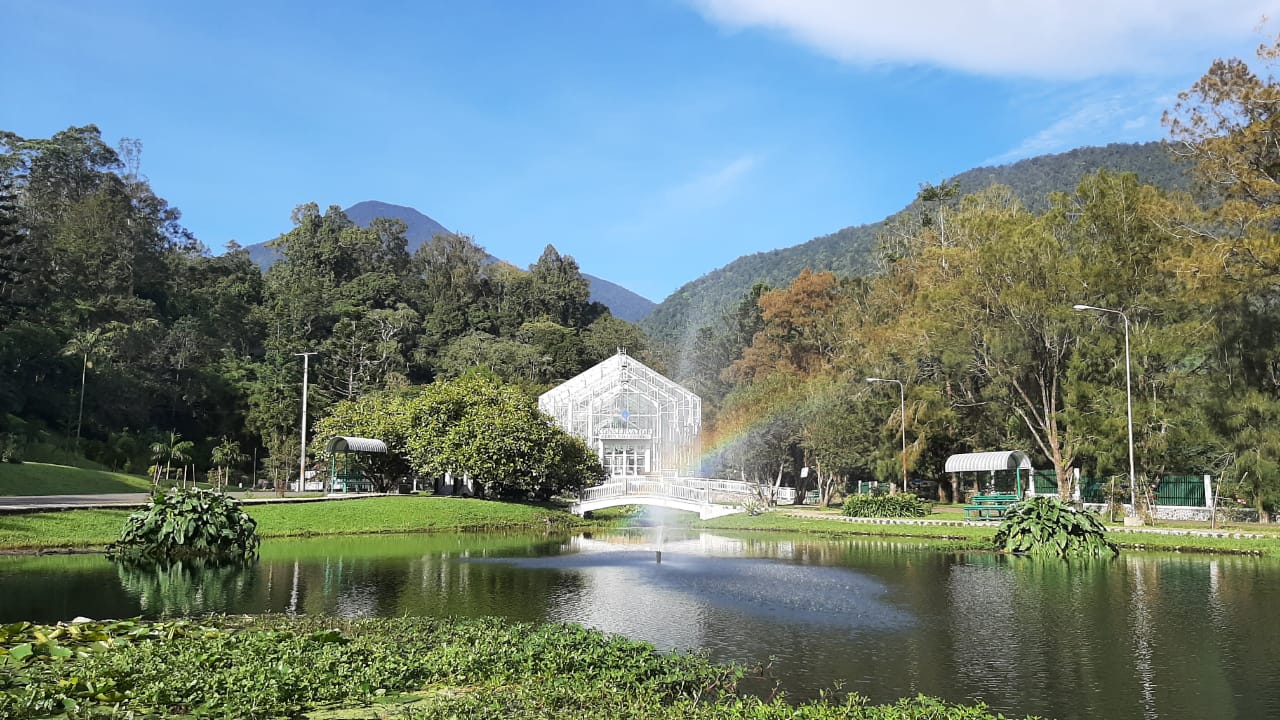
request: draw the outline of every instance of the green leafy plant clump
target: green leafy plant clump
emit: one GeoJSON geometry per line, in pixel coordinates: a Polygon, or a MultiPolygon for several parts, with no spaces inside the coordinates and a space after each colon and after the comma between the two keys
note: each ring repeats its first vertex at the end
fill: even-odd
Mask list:
{"type": "Polygon", "coordinates": [[[513,624],[498,619],[416,618],[346,620],[338,618],[262,616],[159,623],[135,620],[44,625],[17,623],[0,629],[0,717],[175,717],[267,718],[272,717],[500,718],[507,720],[560,717],[600,720],[623,718],[683,718],[687,720],[779,720],[804,717],[813,720],[988,720],[995,717],[982,706],[959,706],[921,696],[880,707],[857,695],[793,705],[780,695],[764,699],[738,691],[744,668],[714,664],[699,654],[659,653],[650,645],[570,625],[513,624]]]}
{"type": "Polygon", "coordinates": [[[1107,539],[1105,529],[1100,517],[1091,511],[1075,509],[1054,497],[1035,497],[1016,504],[1009,508],[993,540],[996,550],[1005,552],[1062,557],[1109,557],[1118,554],[1118,547],[1107,539]]]}
{"type": "Polygon", "coordinates": [[[198,488],[175,491],[171,494],[157,493],[145,510],[129,516],[119,539],[108,547],[109,554],[115,559],[159,561],[194,558],[222,560],[247,560],[256,556],[259,544],[256,520],[243,510],[238,501],[219,492],[198,488]]]}
{"type": "Polygon", "coordinates": [[[925,517],[931,513],[929,506],[914,495],[904,493],[893,495],[855,495],[848,497],[842,507],[842,514],[851,517],[882,518],[908,518],[925,517]]]}

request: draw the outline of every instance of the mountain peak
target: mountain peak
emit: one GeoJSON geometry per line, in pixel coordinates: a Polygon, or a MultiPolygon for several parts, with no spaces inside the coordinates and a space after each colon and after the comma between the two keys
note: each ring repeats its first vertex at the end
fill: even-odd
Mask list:
{"type": "Polygon", "coordinates": [[[442,224],[414,208],[373,200],[367,200],[354,204],[344,211],[348,218],[362,227],[368,226],[375,218],[388,218],[400,220],[407,226],[406,237],[411,250],[428,241],[436,235],[450,232],[442,224]]]}

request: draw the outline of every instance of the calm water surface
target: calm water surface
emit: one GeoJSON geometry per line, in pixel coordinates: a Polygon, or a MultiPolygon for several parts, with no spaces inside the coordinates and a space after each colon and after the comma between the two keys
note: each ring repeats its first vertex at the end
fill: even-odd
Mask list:
{"type": "Polygon", "coordinates": [[[646,530],[567,537],[541,535],[415,535],[265,542],[260,563],[250,571],[159,575],[119,569],[100,556],[0,557],[0,621],[171,615],[209,612],[333,614],[352,617],[414,615],[500,615],[519,620],[577,622],[670,648],[706,650],[714,659],[765,665],[792,696],[809,697],[838,685],[882,702],[921,692],[960,702],[983,700],[1000,712],[1062,718],[1280,718],[1280,563],[1253,558],[1128,553],[1115,561],[1070,564],[984,554],[937,552],[909,542],[809,539],[646,530]]]}

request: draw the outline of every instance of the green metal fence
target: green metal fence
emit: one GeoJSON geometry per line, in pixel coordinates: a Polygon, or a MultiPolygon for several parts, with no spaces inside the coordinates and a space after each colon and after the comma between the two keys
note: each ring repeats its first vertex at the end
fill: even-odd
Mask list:
{"type": "Polygon", "coordinates": [[[1040,495],[1045,495],[1056,494],[1058,491],[1056,471],[1049,469],[1047,470],[1035,470],[1033,475],[1035,494],[1040,495]]]}
{"type": "MultiPolygon", "coordinates": [[[[1111,480],[1107,478],[1100,479],[1096,478],[1081,477],[1079,480],[1080,486],[1080,498],[1082,502],[1089,503],[1106,503],[1105,490],[1111,487],[1111,480]]],[[[1127,485],[1127,481],[1124,483],[1117,482],[1115,486],[1118,490],[1122,485],[1127,485]]]]}
{"type": "MultiPolygon", "coordinates": [[[[1156,505],[1190,507],[1206,507],[1203,475],[1166,475],[1161,478],[1152,497],[1156,505]]],[[[1111,478],[1096,478],[1080,477],[1080,501],[1087,503],[1106,503],[1106,491],[1111,485],[1111,478]]],[[[1036,470],[1035,475],[1035,490],[1038,495],[1052,494],[1057,492],[1056,475],[1052,470],[1036,470]]],[[[1124,503],[1128,501],[1128,477],[1123,477],[1115,479],[1115,488],[1122,493],[1124,503]]]]}
{"type": "Polygon", "coordinates": [[[1166,475],[1161,478],[1154,497],[1155,503],[1159,505],[1195,507],[1206,507],[1206,502],[1203,476],[1193,475],[1166,475]]]}

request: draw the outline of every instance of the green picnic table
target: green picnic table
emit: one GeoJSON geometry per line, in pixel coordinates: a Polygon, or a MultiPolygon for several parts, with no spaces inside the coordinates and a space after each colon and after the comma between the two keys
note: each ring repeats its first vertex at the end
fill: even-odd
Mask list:
{"type": "Polygon", "coordinates": [[[1001,520],[1007,509],[1021,499],[1015,494],[991,494],[989,495],[976,495],[971,498],[971,504],[964,506],[965,520],[1001,520]]]}

